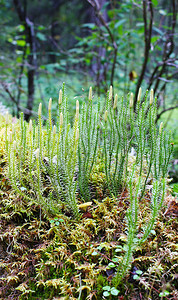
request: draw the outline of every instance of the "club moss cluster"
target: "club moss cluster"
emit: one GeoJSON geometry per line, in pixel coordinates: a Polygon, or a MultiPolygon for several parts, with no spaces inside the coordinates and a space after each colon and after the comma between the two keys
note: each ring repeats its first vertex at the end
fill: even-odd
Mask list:
{"type": "MultiPolygon", "coordinates": [[[[4,140],[5,148],[2,153],[7,160],[7,177],[17,198],[16,206],[26,207],[25,215],[31,215],[26,206],[38,208],[39,212],[34,220],[38,222],[39,232],[45,230],[44,218],[50,221],[51,227],[46,226],[47,236],[54,236],[49,246],[49,253],[54,253],[49,260],[50,271],[49,279],[55,270],[57,277],[44,281],[43,271],[48,264],[48,257],[44,256],[43,261],[36,269],[39,289],[45,290],[53,288],[69,288],[72,295],[74,289],[66,282],[67,278],[57,265],[56,261],[66,259],[65,267],[67,274],[77,271],[77,282],[80,287],[78,291],[81,296],[82,283],[82,273],[78,272],[88,267],[90,286],[87,285],[87,277],[85,277],[86,289],[92,290],[91,277],[95,282],[94,278],[104,273],[106,269],[105,258],[111,259],[116,256],[117,262],[111,270],[111,290],[117,289],[122,285],[122,281],[131,267],[134,253],[143,247],[151,235],[162,207],[166,191],[166,185],[168,166],[173,147],[170,134],[165,133],[162,122],[159,128],[155,125],[157,106],[152,89],[148,100],[148,91],[142,100],[140,88],[136,109],[133,109],[133,93],[129,95],[127,99],[122,98],[119,102],[117,95],[113,95],[112,86],[108,92],[105,104],[99,103],[93,104],[92,88],[90,88],[87,102],[79,105],[79,100],[76,101],[76,113],[72,124],[68,123],[70,119],[64,85],[59,94],[57,125],[53,124],[51,105],[53,100],[49,100],[48,115],[48,120],[45,125],[42,118],[42,104],[39,105],[37,125],[33,120],[27,124],[23,119],[23,114],[14,127],[12,116],[6,115],[4,130],[4,140]],[[72,256],[87,255],[88,261],[82,268],[82,264],[67,259],[68,246],[72,256]],[[143,209],[142,205],[148,196],[147,209],[143,209]],[[120,245],[121,253],[118,257],[116,249],[120,245]],[[63,257],[59,259],[61,248],[63,257]],[[65,236],[69,229],[70,237],[65,236]],[[98,262],[101,268],[95,268],[98,262]]],[[[43,251],[37,248],[37,252],[41,257],[43,251]]],[[[44,247],[45,254],[48,248],[44,247]]],[[[77,294],[76,288],[73,294],[77,294]]],[[[87,295],[86,290],[83,295],[87,295]]]]}

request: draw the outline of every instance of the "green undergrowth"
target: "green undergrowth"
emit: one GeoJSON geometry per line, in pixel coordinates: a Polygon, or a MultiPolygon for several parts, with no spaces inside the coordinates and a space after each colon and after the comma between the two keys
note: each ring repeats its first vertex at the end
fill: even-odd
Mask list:
{"type": "Polygon", "coordinates": [[[154,124],[154,118],[156,111],[156,99],[153,103],[153,92],[148,103],[137,104],[137,116],[133,111],[133,93],[127,102],[121,101],[121,107],[117,105],[117,99],[112,103],[112,89],[111,87],[104,107],[97,106],[94,112],[92,104],[92,92],[90,88],[88,107],[84,104],[79,116],[79,102],[76,103],[76,114],[72,126],[68,125],[69,116],[66,107],[67,103],[64,90],[59,93],[59,106],[58,123],[54,126],[51,114],[51,99],[49,103],[49,113],[48,122],[44,126],[41,116],[41,105],[38,112],[38,124],[33,123],[25,124],[22,114],[20,120],[7,116],[0,116],[0,261],[0,298],[5,299],[138,299],[177,299],[176,280],[177,257],[176,238],[176,227],[177,203],[167,187],[167,169],[172,150],[172,143],[170,135],[166,136],[162,123],[158,129],[154,124]],[[116,110],[121,110],[120,118],[116,110]]]}
{"type": "MultiPolygon", "coordinates": [[[[63,214],[53,216],[45,215],[38,205],[28,202],[15,194],[4,172],[4,159],[1,155],[0,218],[0,237],[1,241],[0,248],[0,299],[103,299],[103,287],[112,286],[112,280],[119,263],[121,262],[126,250],[127,237],[125,219],[125,214],[129,204],[129,198],[126,190],[115,199],[108,198],[97,199],[87,208],[81,208],[81,221],[77,222],[63,214]],[[41,213],[41,222],[39,217],[41,213]]],[[[175,214],[176,210],[168,211],[167,208],[174,200],[172,196],[167,196],[165,204],[150,236],[142,246],[136,248],[132,259],[131,270],[125,277],[118,287],[119,293],[118,297],[110,295],[110,299],[132,299],[141,295],[143,299],[161,299],[161,294],[167,292],[167,299],[176,299],[177,295],[176,284],[177,253],[176,236],[177,224],[175,214]],[[142,274],[134,278],[139,269],[142,274]]],[[[139,227],[143,227],[149,216],[150,199],[148,194],[140,204],[139,227]]]]}

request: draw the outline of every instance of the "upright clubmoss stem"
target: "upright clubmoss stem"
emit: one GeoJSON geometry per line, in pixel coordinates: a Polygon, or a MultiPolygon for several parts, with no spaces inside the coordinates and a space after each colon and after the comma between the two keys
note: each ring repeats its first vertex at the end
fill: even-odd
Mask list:
{"type": "Polygon", "coordinates": [[[31,181],[32,179],[32,167],[33,151],[33,129],[32,120],[30,120],[29,123],[29,145],[30,143],[29,148],[29,153],[30,151],[29,156],[29,165],[30,173],[31,181]]]}
{"type": "Polygon", "coordinates": [[[42,110],[42,103],[39,104],[38,113],[38,133],[39,131],[38,136],[38,140],[39,148],[40,158],[42,161],[42,116],[41,118],[42,110]]]}
{"type": "Polygon", "coordinates": [[[163,129],[163,122],[161,122],[160,125],[159,130],[159,134],[161,134],[163,129]]]}
{"type": "Polygon", "coordinates": [[[108,113],[107,109],[105,112],[104,118],[105,124],[107,121],[108,113]]]}
{"type": "Polygon", "coordinates": [[[60,116],[61,111],[62,113],[63,107],[63,103],[62,99],[63,101],[62,96],[62,91],[60,88],[58,99],[58,116],[60,116]]]}
{"type": "Polygon", "coordinates": [[[63,113],[61,111],[60,116],[60,129],[63,125],[63,113]]]}
{"type": "Polygon", "coordinates": [[[59,152],[60,148],[59,147],[61,136],[63,124],[63,114],[61,111],[60,116],[59,130],[58,134],[57,147],[57,157],[59,157],[59,152]]]}
{"type": "Polygon", "coordinates": [[[76,140],[78,143],[79,137],[79,128],[77,128],[76,133],[76,140]]]}
{"type": "Polygon", "coordinates": [[[52,129],[52,117],[51,113],[52,105],[52,98],[49,99],[48,111],[49,117],[48,116],[49,119],[49,123],[51,131],[52,129]]]}
{"type": "Polygon", "coordinates": [[[114,102],[113,109],[116,110],[117,106],[118,96],[116,93],[114,100],[114,102]]]}
{"type": "Polygon", "coordinates": [[[133,108],[133,93],[131,93],[130,96],[130,100],[129,107],[132,108],[133,108]]]}
{"type": "Polygon", "coordinates": [[[59,93],[58,104],[61,105],[62,103],[62,90],[60,89],[59,93]]]}
{"type": "Polygon", "coordinates": [[[113,93],[113,88],[114,87],[110,86],[109,95],[109,101],[112,101],[113,93]]]}
{"type": "Polygon", "coordinates": [[[76,120],[80,119],[79,118],[79,101],[77,99],[76,104],[76,120]]]}
{"type": "Polygon", "coordinates": [[[38,112],[38,116],[41,117],[42,111],[42,103],[39,104],[38,112]]]}
{"type": "Polygon", "coordinates": [[[56,142],[56,127],[54,124],[52,135],[52,147],[51,156],[51,160],[54,156],[54,154],[56,142]]]}
{"type": "Polygon", "coordinates": [[[8,137],[7,139],[8,133],[7,135],[8,130],[9,120],[9,116],[8,112],[6,112],[5,121],[5,137],[6,151],[8,154],[8,137]]]}
{"type": "Polygon", "coordinates": [[[140,86],[138,94],[137,100],[140,104],[141,99],[142,89],[140,86]]]}
{"type": "Polygon", "coordinates": [[[13,144],[13,166],[12,170],[14,181],[16,177],[16,142],[14,139],[13,144]]]}
{"type": "Polygon", "coordinates": [[[153,103],[154,97],[154,93],[153,89],[151,89],[150,96],[150,105],[154,104],[153,103]]]}
{"type": "Polygon", "coordinates": [[[89,90],[89,101],[93,100],[92,99],[92,87],[90,87],[89,90]]]}

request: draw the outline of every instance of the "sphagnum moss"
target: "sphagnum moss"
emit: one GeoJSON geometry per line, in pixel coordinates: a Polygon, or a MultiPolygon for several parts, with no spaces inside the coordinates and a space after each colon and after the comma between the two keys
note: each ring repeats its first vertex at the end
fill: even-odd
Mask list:
{"type": "MultiPolygon", "coordinates": [[[[76,101],[76,111],[73,126],[69,125],[69,116],[66,97],[63,88],[59,93],[58,109],[59,113],[57,126],[53,125],[51,107],[52,99],[49,100],[49,109],[47,131],[43,124],[41,115],[42,109],[42,104],[39,105],[37,126],[30,121],[28,128],[21,113],[20,139],[16,139],[14,132],[9,137],[6,129],[6,147],[9,169],[9,177],[15,190],[22,196],[29,198],[27,190],[29,187],[37,197],[35,201],[39,202],[42,209],[47,211],[61,212],[62,207],[67,207],[76,220],[80,219],[78,200],[85,201],[91,200],[90,179],[93,168],[97,163],[97,157],[99,152],[103,162],[106,181],[106,192],[116,198],[123,187],[128,189],[130,204],[126,215],[127,227],[127,249],[124,257],[118,268],[116,275],[113,279],[114,287],[118,286],[131,264],[133,251],[147,239],[153,228],[163,201],[166,187],[165,182],[168,170],[168,166],[172,151],[171,135],[165,133],[162,122],[159,129],[155,124],[157,109],[157,101],[154,97],[153,89],[150,93],[150,100],[147,102],[148,92],[143,102],[141,99],[141,88],[139,92],[136,112],[133,111],[133,96],[132,92],[126,101],[122,98],[119,102],[116,94],[112,104],[113,94],[112,87],[110,87],[104,109],[100,109],[100,102],[97,106],[93,105],[92,89],[90,87],[88,100],[79,111],[79,100],[76,101]],[[138,225],[139,203],[145,194],[148,179],[152,182],[151,214],[146,226],[139,233],[138,225]],[[24,168],[29,169],[29,179],[28,186],[24,186],[23,173],[24,168]],[[51,191],[46,195],[44,176],[48,178],[51,191]],[[133,158],[134,163],[130,166],[129,160],[133,146],[135,154],[133,158]],[[29,164],[25,165],[27,155],[29,164]]],[[[6,117],[6,127],[9,121],[6,117]]]]}

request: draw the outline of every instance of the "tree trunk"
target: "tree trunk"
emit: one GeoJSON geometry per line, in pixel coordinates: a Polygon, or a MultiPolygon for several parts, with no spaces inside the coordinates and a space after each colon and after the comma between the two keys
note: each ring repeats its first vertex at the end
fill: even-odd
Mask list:
{"type": "Polygon", "coordinates": [[[34,99],[35,85],[34,81],[35,75],[35,71],[37,66],[36,51],[35,39],[34,26],[33,22],[28,19],[27,14],[27,1],[25,0],[23,2],[23,7],[21,1],[19,0],[13,0],[15,8],[18,14],[19,18],[21,22],[25,27],[26,37],[26,42],[30,44],[30,53],[28,56],[28,68],[29,68],[27,73],[28,89],[28,95],[26,108],[27,108],[28,113],[25,113],[24,119],[28,121],[32,114],[31,111],[33,109],[34,99]]]}
{"type": "MultiPolygon", "coordinates": [[[[31,52],[28,56],[28,62],[29,66],[28,75],[28,97],[27,104],[26,108],[30,111],[32,111],[34,102],[35,83],[34,81],[35,77],[35,72],[37,68],[37,64],[36,51],[35,38],[34,25],[26,16],[26,22],[28,35],[27,38],[30,45],[30,52],[31,52]]],[[[27,120],[28,121],[32,114],[33,113],[25,113],[25,120],[27,120]]]]}

